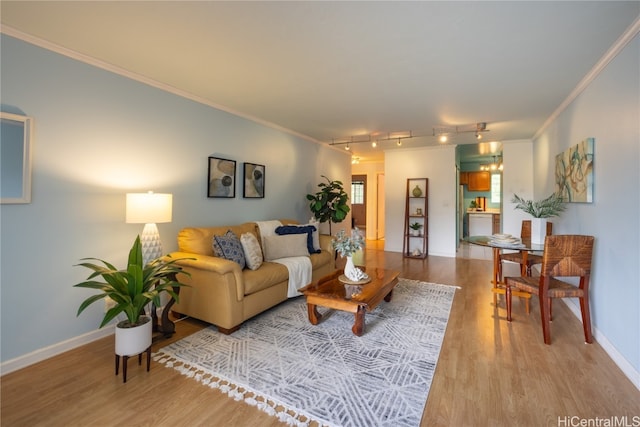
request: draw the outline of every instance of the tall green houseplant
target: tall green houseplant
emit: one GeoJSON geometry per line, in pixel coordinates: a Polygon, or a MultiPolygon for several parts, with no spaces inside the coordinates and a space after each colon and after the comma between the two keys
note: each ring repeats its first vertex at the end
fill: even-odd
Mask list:
{"type": "Polygon", "coordinates": [[[347,203],[349,199],[348,195],[344,190],[342,181],[336,180],[331,180],[327,177],[323,175],[321,176],[326,179],[327,183],[322,182],[317,185],[321,189],[314,194],[307,194],[306,198],[310,201],[310,209],[316,218],[320,223],[329,222],[329,233],[331,234],[331,223],[340,223],[345,219],[350,210],[350,208],[347,203]]]}

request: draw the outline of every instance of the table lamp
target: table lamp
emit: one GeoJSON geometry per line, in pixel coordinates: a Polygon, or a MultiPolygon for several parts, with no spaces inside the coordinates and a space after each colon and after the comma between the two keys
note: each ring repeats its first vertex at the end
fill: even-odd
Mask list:
{"type": "Polygon", "coordinates": [[[171,222],[172,218],[172,194],[150,192],[146,193],[126,193],[126,223],[132,223],[145,224],[143,231],[140,237],[142,248],[143,259],[145,265],[151,261],[163,255],[161,241],[156,223],[164,223],[171,222]]]}

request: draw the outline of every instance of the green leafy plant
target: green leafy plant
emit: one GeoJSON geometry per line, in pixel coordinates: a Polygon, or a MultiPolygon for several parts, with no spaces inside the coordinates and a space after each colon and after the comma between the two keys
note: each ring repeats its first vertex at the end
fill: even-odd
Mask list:
{"type": "Polygon", "coordinates": [[[535,218],[548,218],[557,216],[566,209],[566,207],[561,196],[554,192],[552,195],[540,201],[525,200],[521,198],[515,193],[511,201],[511,202],[516,204],[515,209],[519,209],[529,214],[535,218]]]}
{"type": "Polygon", "coordinates": [[[410,223],[409,227],[414,230],[420,230],[422,228],[422,224],[418,222],[415,222],[411,224],[410,223]]]}
{"type": "Polygon", "coordinates": [[[322,182],[317,185],[321,188],[316,194],[307,194],[306,197],[310,202],[309,206],[316,219],[321,223],[329,221],[329,229],[331,235],[331,223],[340,223],[345,219],[351,208],[347,204],[349,198],[343,187],[343,182],[336,180],[333,181],[323,175],[321,176],[327,180],[327,183],[322,182]]]}
{"type": "Polygon", "coordinates": [[[139,326],[139,318],[144,308],[149,302],[153,302],[157,307],[161,305],[160,296],[162,292],[166,292],[178,302],[178,295],[172,288],[182,286],[189,286],[176,281],[177,274],[190,274],[175,264],[179,259],[166,260],[159,258],[144,265],[140,238],[138,235],[129,253],[127,269],[119,270],[106,261],[95,258],[83,258],[82,261],[98,261],[104,265],[95,264],[90,262],[85,262],[75,265],[88,268],[93,271],[86,281],[73,285],[76,287],[94,289],[102,292],[87,298],[80,306],[77,313],[78,317],[89,305],[108,297],[116,304],[106,311],[100,327],[104,326],[123,311],[128,319],[120,326],[127,327],[139,326]],[[93,280],[100,276],[105,282],[93,280]]]}
{"type": "Polygon", "coordinates": [[[365,241],[360,230],[356,227],[351,231],[351,235],[348,235],[345,230],[339,230],[332,242],[332,247],[343,257],[350,256],[358,250],[362,249],[365,245],[365,241]]]}

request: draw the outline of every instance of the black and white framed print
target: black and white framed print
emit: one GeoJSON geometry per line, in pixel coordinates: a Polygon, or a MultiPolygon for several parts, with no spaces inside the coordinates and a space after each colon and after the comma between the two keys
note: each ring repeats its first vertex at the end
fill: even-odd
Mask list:
{"type": "Polygon", "coordinates": [[[209,157],[208,170],[208,198],[235,198],[235,187],[236,165],[236,161],[214,157],[209,157]]]}
{"type": "Polygon", "coordinates": [[[248,198],[264,198],[265,190],[265,165],[244,162],[244,184],[243,197],[248,198]]]}

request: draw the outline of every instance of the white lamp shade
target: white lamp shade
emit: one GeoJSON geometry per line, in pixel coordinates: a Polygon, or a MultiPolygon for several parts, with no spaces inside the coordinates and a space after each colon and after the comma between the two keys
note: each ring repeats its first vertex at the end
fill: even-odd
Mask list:
{"type": "Polygon", "coordinates": [[[143,223],[143,224],[172,222],[172,194],[147,192],[149,193],[126,193],[126,223],[143,223]]]}

